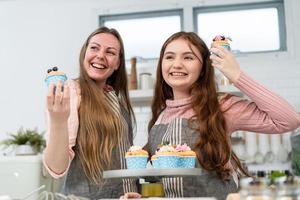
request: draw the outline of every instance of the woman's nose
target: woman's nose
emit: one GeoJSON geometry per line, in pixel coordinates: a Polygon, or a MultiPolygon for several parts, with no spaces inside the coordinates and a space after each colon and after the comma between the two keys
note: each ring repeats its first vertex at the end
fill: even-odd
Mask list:
{"type": "Polygon", "coordinates": [[[176,68],[181,68],[182,66],[182,60],[180,58],[176,58],[175,60],[174,58],[173,67],[176,68]]]}
{"type": "Polygon", "coordinates": [[[105,53],[103,50],[99,50],[97,53],[97,58],[100,59],[104,59],[105,53]]]}

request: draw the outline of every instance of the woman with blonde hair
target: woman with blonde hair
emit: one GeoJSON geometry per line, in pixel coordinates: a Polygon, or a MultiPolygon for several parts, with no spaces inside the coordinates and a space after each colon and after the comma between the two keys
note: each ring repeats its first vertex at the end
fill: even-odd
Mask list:
{"type": "Polygon", "coordinates": [[[103,180],[103,170],[122,169],[126,168],[124,157],[126,151],[133,142],[132,125],[133,113],[128,96],[127,79],[123,42],[118,32],[114,29],[110,29],[105,27],[101,27],[91,33],[83,45],[80,54],[80,74],[77,79],[66,82],[63,88],[60,81],[56,86],[52,84],[49,86],[47,98],[48,127],[47,136],[47,146],[44,153],[44,165],[48,171],[55,179],[66,175],[66,179],[62,191],[65,194],[72,194],[85,197],[92,199],[109,198],[115,198],[126,192],[136,191],[135,183],[131,180],[125,179],[111,180],[103,180]]]}

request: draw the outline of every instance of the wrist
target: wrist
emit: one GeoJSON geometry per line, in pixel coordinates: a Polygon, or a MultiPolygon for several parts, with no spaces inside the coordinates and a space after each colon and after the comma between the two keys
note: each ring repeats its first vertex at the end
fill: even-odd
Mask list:
{"type": "Polygon", "coordinates": [[[235,74],[231,81],[233,84],[237,82],[238,82],[239,79],[241,74],[241,70],[238,70],[235,74]]]}
{"type": "Polygon", "coordinates": [[[63,120],[58,121],[56,120],[52,120],[50,125],[51,129],[57,130],[61,130],[66,129],[68,125],[67,121],[63,120]]]}

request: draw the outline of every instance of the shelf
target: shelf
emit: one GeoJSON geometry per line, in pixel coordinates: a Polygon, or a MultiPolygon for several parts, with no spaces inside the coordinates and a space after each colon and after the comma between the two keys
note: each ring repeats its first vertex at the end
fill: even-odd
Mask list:
{"type": "Polygon", "coordinates": [[[130,90],[129,93],[130,98],[131,102],[147,102],[151,103],[153,96],[153,91],[152,89],[149,89],[145,90],[130,90]]]}
{"type": "Polygon", "coordinates": [[[42,159],[42,157],[39,153],[39,155],[21,156],[0,156],[0,163],[38,163],[36,162],[41,163],[42,159]]]}
{"type": "Polygon", "coordinates": [[[116,170],[112,170],[104,171],[103,174],[103,178],[139,178],[148,177],[155,176],[153,177],[162,176],[162,177],[169,176],[198,176],[203,175],[202,169],[198,168],[178,168],[162,169],[158,169],[150,168],[148,169],[130,169],[116,170]]]}
{"type": "MultiPolygon", "coordinates": [[[[152,100],[153,96],[153,91],[152,89],[148,89],[146,90],[130,90],[129,93],[130,99],[132,103],[140,103],[138,102],[148,103],[150,104],[152,100]]],[[[243,97],[243,93],[237,89],[237,88],[232,85],[229,85],[225,86],[218,86],[219,88],[218,92],[220,92],[229,93],[238,96],[243,97]]]]}
{"type": "Polygon", "coordinates": [[[291,170],[291,164],[289,163],[266,163],[264,164],[247,164],[248,170],[251,171],[259,171],[261,170],[266,171],[277,170],[282,171],[287,170],[291,170]]]}

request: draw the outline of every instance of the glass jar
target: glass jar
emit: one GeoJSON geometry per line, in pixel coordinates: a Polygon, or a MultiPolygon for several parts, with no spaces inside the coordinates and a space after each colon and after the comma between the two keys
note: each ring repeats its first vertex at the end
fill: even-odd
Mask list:
{"type": "Polygon", "coordinates": [[[161,182],[151,183],[146,182],[146,183],[141,184],[141,191],[142,197],[146,198],[151,197],[162,197],[166,196],[164,194],[163,184],[161,182]]]}
{"type": "Polygon", "coordinates": [[[268,178],[254,178],[248,177],[250,178],[244,178],[240,180],[240,188],[241,188],[239,192],[241,200],[273,200],[274,198],[274,191],[269,186],[269,184],[270,182],[268,178]]]}
{"type": "Polygon", "coordinates": [[[300,178],[298,177],[289,176],[285,177],[279,177],[275,179],[275,199],[278,200],[300,200],[300,178]]]}
{"type": "Polygon", "coordinates": [[[140,73],[140,89],[153,89],[153,81],[151,75],[151,73],[140,73]]]}

